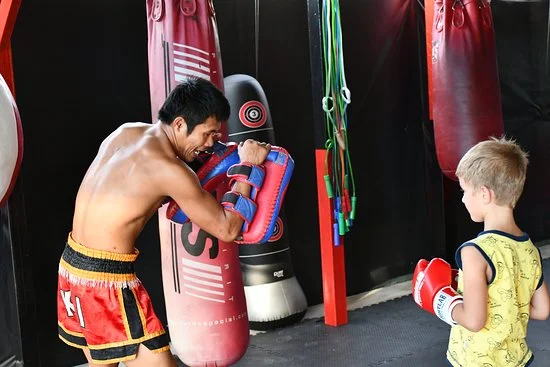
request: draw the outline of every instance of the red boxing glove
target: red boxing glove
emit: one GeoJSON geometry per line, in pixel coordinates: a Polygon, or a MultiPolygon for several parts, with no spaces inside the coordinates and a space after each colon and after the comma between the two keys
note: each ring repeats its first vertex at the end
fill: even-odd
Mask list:
{"type": "Polygon", "coordinates": [[[463,302],[463,297],[456,292],[451,286],[453,276],[450,265],[444,260],[439,258],[435,258],[428,263],[426,259],[421,259],[418,263],[413,274],[412,285],[412,291],[414,300],[420,307],[437,316],[442,320],[450,325],[456,325],[456,323],[452,318],[452,311],[456,305],[463,302]]]}

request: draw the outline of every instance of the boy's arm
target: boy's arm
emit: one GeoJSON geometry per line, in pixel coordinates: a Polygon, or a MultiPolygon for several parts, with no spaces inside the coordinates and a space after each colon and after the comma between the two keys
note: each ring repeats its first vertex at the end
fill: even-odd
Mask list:
{"type": "Polygon", "coordinates": [[[474,246],[464,246],[461,250],[463,282],[464,288],[463,292],[464,302],[455,307],[452,314],[452,318],[459,324],[472,332],[476,332],[480,330],[484,327],[487,320],[487,303],[488,299],[487,280],[487,275],[488,263],[479,251],[474,246]]]}
{"type": "Polygon", "coordinates": [[[549,317],[550,311],[550,297],[545,281],[543,281],[541,286],[536,290],[531,300],[530,307],[530,318],[538,320],[545,320],[549,317]]]}

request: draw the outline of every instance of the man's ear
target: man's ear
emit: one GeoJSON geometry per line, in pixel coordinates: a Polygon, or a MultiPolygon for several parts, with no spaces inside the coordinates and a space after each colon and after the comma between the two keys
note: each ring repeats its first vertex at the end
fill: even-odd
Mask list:
{"type": "Polygon", "coordinates": [[[187,126],[186,122],[184,118],[180,116],[178,116],[173,120],[172,124],[175,131],[179,133],[184,133],[186,136],[187,134],[187,126]]]}

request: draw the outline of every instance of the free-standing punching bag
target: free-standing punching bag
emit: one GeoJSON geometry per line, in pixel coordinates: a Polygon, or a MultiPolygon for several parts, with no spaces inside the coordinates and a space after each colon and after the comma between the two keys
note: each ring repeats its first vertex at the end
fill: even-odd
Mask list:
{"type": "Polygon", "coordinates": [[[491,136],[499,136],[504,132],[500,88],[496,56],[496,49],[492,15],[490,4],[485,0],[435,0],[432,34],[432,84],[434,132],[437,157],[441,170],[448,177],[456,181],[455,171],[459,161],[469,148],[491,136]]]}
{"type": "MultiPolygon", "coordinates": [[[[169,333],[173,352],[188,366],[227,366],[239,360],[245,354],[249,341],[249,328],[243,284],[239,264],[237,246],[233,243],[225,243],[203,231],[193,223],[179,224],[169,221],[166,217],[166,204],[158,210],[162,265],[162,274],[169,333]]],[[[158,110],[175,85],[190,76],[201,77],[210,81],[223,91],[223,81],[214,10],[211,0],[147,0],[149,48],[149,73],[153,119],[157,118],[158,110]]],[[[218,198],[229,189],[220,187],[218,198]]]]}
{"type": "Polygon", "coordinates": [[[22,128],[18,110],[12,94],[8,86],[0,74],[0,134],[2,141],[0,152],[0,207],[2,207],[8,198],[12,190],[19,172],[23,153],[23,139],[22,128]]]}
{"type": "MultiPolygon", "coordinates": [[[[265,244],[245,245],[239,247],[239,256],[243,279],[249,320],[251,329],[256,330],[266,330],[288,325],[300,321],[304,316],[308,306],[304,293],[295,276],[291,260],[290,249],[285,231],[284,214],[281,210],[273,236],[265,244]]],[[[270,143],[275,145],[273,126],[266,96],[258,81],[247,75],[238,74],[229,76],[224,79],[225,94],[230,103],[231,109],[231,114],[228,121],[228,131],[229,141],[238,142],[244,141],[249,138],[270,143]]]]}

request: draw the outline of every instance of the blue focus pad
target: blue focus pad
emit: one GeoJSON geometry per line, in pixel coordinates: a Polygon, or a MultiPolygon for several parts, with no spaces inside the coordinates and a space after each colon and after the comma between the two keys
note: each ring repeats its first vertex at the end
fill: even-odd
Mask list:
{"type": "Polygon", "coordinates": [[[218,186],[226,177],[226,173],[231,166],[239,162],[238,149],[237,144],[232,144],[226,145],[217,141],[213,148],[213,152],[209,158],[197,172],[197,176],[199,179],[202,187],[208,192],[215,190],[218,186]]]}
{"type": "Polygon", "coordinates": [[[189,219],[186,214],[182,211],[174,200],[170,200],[166,211],[166,218],[176,223],[183,224],[190,220],[189,219]]]}
{"type": "Polygon", "coordinates": [[[246,162],[236,164],[232,165],[227,172],[227,175],[230,179],[229,187],[233,187],[234,181],[238,181],[246,183],[252,186],[251,197],[254,200],[257,194],[257,193],[261,188],[263,184],[265,176],[265,167],[258,165],[256,165],[246,162]]]}
{"type": "Polygon", "coordinates": [[[233,191],[228,191],[222,198],[221,203],[224,208],[237,214],[244,220],[242,231],[243,233],[246,232],[250,223],[254,218],[257,208],[256,203],[249,198],[246,197],[237,192],[233,191]]]}

